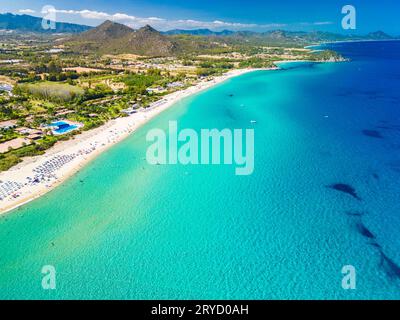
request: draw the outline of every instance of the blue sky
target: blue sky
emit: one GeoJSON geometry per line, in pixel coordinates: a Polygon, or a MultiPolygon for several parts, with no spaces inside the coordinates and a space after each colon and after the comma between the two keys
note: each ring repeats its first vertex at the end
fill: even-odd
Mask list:
{"type": "Polygon", "coordinates": [[[400,13],[400,0],[351,0],[347,1],[329,0],[198,0],[153,0],[149,1],[139,0],[82,0],[78,1],[66,0],[2,0],[1,12],[25,13],[41,17],[42,6],[51,5],[56,9],[57,21],[62,21],[80,23],[95,26],[107,19],[126,24],[132,27],[136,28],[146,24],[150,24],[159,30],[207,28],[217,30],[227,29],[234,30],[251,30],[262,31],[274,29],[299,30],[317,30],[349,33],[341,28],[342,13],[341,9],[344,5],[351,4],[357,9],[357,29],[353,32],[358,34],[381,30],[396,35],[400,35],[400,23],[398,22],[400,13]]]}

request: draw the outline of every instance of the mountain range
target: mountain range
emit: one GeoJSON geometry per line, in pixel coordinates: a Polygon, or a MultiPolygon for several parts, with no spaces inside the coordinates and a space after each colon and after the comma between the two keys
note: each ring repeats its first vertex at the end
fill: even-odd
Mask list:
{"type": "Polygon", "coordinates": [[[148,25],[136,30],[122,24],[110,21],[106,21],[96,27],[58,22],[54,30],[43,30],[41,18],[27,15],[0,14],[0,29],[11,30],[18,32],[47,33],[67,33],[71,35],[63,42],[73,50],[79,52],[117,53],[131,53],[149,56],[167,56],[179,54],[198,53],[221,49],[228,46],[242,47],[257,46],[290,46],[303,47],[307,45],[324,42],[355,40],[372,40],[395,39],[382,31],[373,32],[363,36],[338,34],[318,31],[310,32],[297,32],[281,30],[276,30],[264,32],[223,30],[218,32],[207,29],[187,30],[176,29],[164,32],[160,32],[148,25]]]}
{"type": "Polygon", "coordinates": [[[310,32],[297,32],[280,30],[276,30],[264,32],[246,31],[235,31],[225,30],[218,32],[207,29],[184,30],[178,29],[167,31],[161,34],[170,35],[188,35],[199,36],[240,37],[247,37],[279,39],[292,39],[296,38],[301,39],[315,41],[317,40],[321,41],[332,40],[361,39],[375,40],[388,39],[393,39],[395,38],[381,31],[372,32],[366,35],[345,35],[327,32],[316,31],[310,32]]]}
{"type": "Polygon", "coordinates": [[[49,33],[78,33],[86,31],[92,28],[91,27],[83,25],[61,22],[55,22],[55,29],[44,29],[42,26],[42,18],[28,15],[17,15],[9,13],[4,14],[0,14],[0,30],[10,30],[22,32],[49,33]]]}

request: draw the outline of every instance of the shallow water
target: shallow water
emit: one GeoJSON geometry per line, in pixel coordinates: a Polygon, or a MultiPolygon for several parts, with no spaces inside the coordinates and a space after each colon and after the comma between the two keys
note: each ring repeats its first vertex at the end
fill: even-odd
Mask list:
{"type": "Polygon", "coordinates": [[[0,218],[0,298],[50,298],[229,299],[339,299],[400,298],[400,282],[396,267],[400,265],[400,204],[398,200],[400,187],[400,42],[377,42],[371,43],[337,44],[333,47],[352,59],[350,63],[285,65],[282,71],[261,71],[243,75],[182,101],[153,120],[124,141],[110,149],[57,189],[28,205],[0,218]],[[168,120],[177,120],[180,128],[255,128],[255,172],[249,176],[235,176],[234,166],[150,165],[146,162],[146,134],[150,128],[168,128],[168,120]],[[57,271],[57,289],[48,291],[41,288],[42,265],[53,265],[57,271]],[[342,290],[343,265],[353,265],[357,272],[357,290],[342,290]],[[365,133],[378,132],[381,138],[365,133]]]}

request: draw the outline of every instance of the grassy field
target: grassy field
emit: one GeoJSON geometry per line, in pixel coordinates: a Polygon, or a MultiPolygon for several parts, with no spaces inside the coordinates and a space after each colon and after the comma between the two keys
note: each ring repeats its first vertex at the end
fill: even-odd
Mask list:
{"type": "Polygon", "coordinates": [[[63,83],[45,82],[34,84],[29,84],[21,85],[21,89],[28,92],[33,96],[39,98],[43,98],[47,100],[51,100],[68,101],[72,99],[76,96],[83,94],[85,92],[82,88],[63,83]]]}
{"type": "Polygon", "coordinates": [[[16,84],[14,83],[16,82],[12,79],[6,76],[0,75],[0,83],[4,83],[12,85],[16,84]]]}

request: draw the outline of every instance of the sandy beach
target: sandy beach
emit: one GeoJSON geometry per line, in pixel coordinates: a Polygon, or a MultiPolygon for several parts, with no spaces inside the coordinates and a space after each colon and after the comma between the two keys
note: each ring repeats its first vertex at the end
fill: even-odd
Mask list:
{"type": "Polygon", "coordinates": [[[155,102],[148,110],[141,109],[136,113],[126,117],[115,119],[100,127],[75,136],[71,140],[59,142],[45,153],[44,155],[26,158],[19,164],[5,172],[0,173],[0,186],[7,193],[0,202],[0,214],[3,214],[42,196],[59,185],[78,171],[103,151],[127,137],[139,127],[174,104],[181,99],[211,87],[233,77],[246,73],[258,70],[270,70],[275,68],[269,69],[250,69],[234,70],[208,81],[203,81],[192,87],[166,95],[162,100],[155,102]]]}

